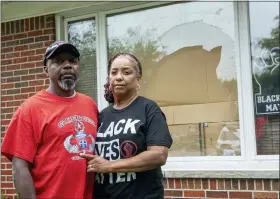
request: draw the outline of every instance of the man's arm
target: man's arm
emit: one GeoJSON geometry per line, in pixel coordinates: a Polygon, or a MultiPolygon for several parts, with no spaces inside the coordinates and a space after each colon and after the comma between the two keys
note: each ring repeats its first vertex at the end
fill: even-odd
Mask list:
{"type": "Polygon", "coordinates": [[[15,186],[17,192],[20,198],[28,198],[32,199],[36,198],[36,194],[32,177],[30,171],[31,163],[22,159],[13,156],[12,162],[13,166],[13,179],[15,186]]]}

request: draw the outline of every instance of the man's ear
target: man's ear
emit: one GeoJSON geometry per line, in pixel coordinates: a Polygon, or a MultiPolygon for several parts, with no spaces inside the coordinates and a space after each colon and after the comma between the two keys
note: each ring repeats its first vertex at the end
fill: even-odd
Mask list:
{"type": "Polygon", "coordinates": [[[44,71],[48,77],[48,67],[46,66],[44,66],[44,71]]]}

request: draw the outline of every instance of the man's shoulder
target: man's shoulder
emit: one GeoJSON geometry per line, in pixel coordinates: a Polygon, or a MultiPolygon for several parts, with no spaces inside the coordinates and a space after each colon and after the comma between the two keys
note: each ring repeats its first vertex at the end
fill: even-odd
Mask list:
{"type": "Polygon", "coordinates": [[[95,100],[89,96],[81,93],[79,92],[77,92],[77,95],[79,95],[79,97],[81,100],[85,100],[90,102],[94,102],[92,103],[96,104],[95,100]]]}

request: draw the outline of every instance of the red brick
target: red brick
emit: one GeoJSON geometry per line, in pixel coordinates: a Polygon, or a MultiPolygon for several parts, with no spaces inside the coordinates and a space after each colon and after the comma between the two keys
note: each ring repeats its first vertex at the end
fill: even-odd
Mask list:
{"type": "Polygon", "coordinates": [[[40,16],[40,29],[46,28],[45,27],[45,16],[40,16]]]}
{"type": "Polygon", "coordinates": [[[187,179],[181,179],[182,183],[182,187],[183,189],[187,189],[188,188],[187,179]]]}
{"type": "Polygon", "coordinates": [[[22,58],[18,58],[14,59],[14,63],[22,63],[27,61],[27,57],[20,57],[22,58]]]}
{"type": "Polygon", "coordinates": [[[43,54],[44,55],[46,51],[46,49],[44,48],[40,49],[36,49],[36,54],[43,54]]]}
{"type": "Polygon", "coordinates": [[[225,188],[225,186],[224,179],[219,179],[217,180],[218,182],[218,190],[224,190],[225,188]]]}
{"type": "MultiPolygon", "coordinates": [[[[13,115],[13,113],[9,114],[4,114],[6,115],[6,119],[11,119],[13,115]]],[[[22,103],[22,102],[21,101],[21,103],[22,103]]]]}
{"type": "Polygon", "coordinates": [[[258,190],[263,190],[263,181],[261,180],[255,180],[255,189],[258,190]]]}
{"type": "Polygon", "coordinates": [[[229,198],[252,198],[252,192],[229,192],[229,198]]]}
{"type": "Polygon", "coordinates": [[[6,57],[6,55],[5,54],[1,54],[1,60],[5,59],[6,57]]]}
{"type": "Polygon", "coordinates": [[[19,45],[19,40],[15,40],[11,41],[7,41],[6,44],[7,48],[9,46],[15,46],[19,45]]]}
{"type": "Polygon", "coordinates": [[[14,106],[20,106],[21,102],[19,101],[9,101],[11,102],[7,102],[7,106],[9,107],[14,106]]]}
{"type": "Polygon", "coordinates": [[[21,64],[21,69],[32,68],[36,67],[35,66],[35,63],[33,62],[29,63],[27,63],[21,64]]]}
{"type": "Polygon", "coordinates": [[[6,168],[8,169],[12,169],[12,164],[8,163],[10,164],[6,164],[6,168]]]}
{"type": "Polygon", "coordinates": [[[44,85],[44,80],[36,80],[32,81],[29,81],[29,85],[32,86],[44,85]]]}
{"type": "Polygon", "coordinates": [[[28,37],[37,36],[43,35],[41,34],[43,33],[42,30],[38,30],[34,31],[28,32],[28,37]]]}
{"type": "Polygon", "coordinates": [[[269,180],[263,180],[264,190],[269,191],[271,190],[271,181],[269,180]]]}
{"type": "Polygon", "coordinates": [[[248,180],[247,179],[248,189],[249,190],[254,190],[254,180],[252,179],[248,180]]]}
{"type": "Polygon", "coordinates": [[[15,95],[14,98],[15,100],[19,100],[23,99],[24,100],[28,98],[28,94],[18,94],[20,95],[15,95]]]}
{"type": "Polygon", "coordinates": [[[46,22],[53,22],[54,20],[54,15],[47,15],[46,18],[46,22]]]}
{"type": "Polygon", "coordinates": [[[43,43],[42,42],[38,42],[38,43],[29,44],[29,49],[33,49],[42,48],[43,47],[43,43]]]}
{"type": "Polygon", "coordinates": [[[1,176],[1,182],[6,181],[6,176],[1,176]]]}
{"type": "Polygon", "coordinates": [[[26,20],[25,18],[24,27],[25,27],[24,31],[29,31],[29,18],[27,18],[26,20]]]}
{"type": "Polygon", "coordinates": [[[197,189],[201,189],[201,179],[194,179],[194,188],[197,189]]]}
{"type": "Polygon", "coordinates": [[[31,97],[37,93],[35,92],[33,93],[29,93],[29,97],[31,97]]]}
{"type": "Polygon", "coordinates": [[[6,60],[1,60],[1,65],[8,65],[13,63],[13,60],[12,59],[8,59],[6,60]]]}
{"type": "Polygon", "coordinates": [[[1,170],[4,169],[6,169],[6,164],[1,164],[1,170]]]}
{"type": "Polygon", "coordinates": [[[165,189],[169,188],[168,187],[168,180],[167,179],[163,179],[164,190],[165,189]]]}
{"type": "Polygon", "coordinates": [[[55,27],[55,23],[54,22],[50,22],[46,24],[46,28],[51,28],[55,27]]]}
{"type": "Polygon", "coordinates": [[[6,194],[17,194],[16,190],[14,189],[6,189],[6,194]]]}
{"type": "Polygon", "coordinates": [[[188,183],[188,189],[194,189],[194,179],[190,178],[192,179],[187,179],[188,183]]]}
{"type": "Polygon", "coordinates": [[[1,96],[1,101],[9,101],[14,99],[14,96],[1,96]]]}
{"type": "Polygon", "coordinates": [[[1,107],[7,107],[6,104],[6,102],[1,102],[1,107]]]}
{"type": "Polygon", "coordinates": [[[27,33],[22,33],[14,35],[14,39],[19,39],[27,37],[27,33]]]}
{"type": "Polygon", "coordinates": [[[29,69],[29,74],[33,74],[42,73],[43,72],[43,68],[41,67],[39,68],[35,68],[29,69]]]}
{"type": "Polygon", "coordinates": [[[264,199],[278,198],[278,193],[274,192],[254,192],[253,195],[254,198],[260,198],[262,199],[266,198],[264,199]]]}
{"type": "Polygon", "coordinates": [[[55,34],[55,29],[51,28],[52,29],[47,29],[43,30],[43,34],[55,34]]]}
{"type": "Polygon", "coordinates": [[[24,38],[26,39],[21,39],[20,42],[20,44],[27,44],[34,43],[34,38],[24,38]]]}
{"type": "Polygon", "coordinates": [[[7,84],[1,84],[1,89],[7,89],[14,88],[14,84],[13,83],[9,83],[7,84]]]}
{"type": "MultiPolygon", "coordinates": [[[[2,48],[1,51],[1,53],[5,53],[12,52],[14,51],[14,47],[5,47],[7,48],[2,48]]],[[[16,48],[16,47],[15,46],[15,48],[16,48]]]]}
{"type": "Polygon", "coordinates": [[[20,53],[18,52],[13,52],[15,53],[10,53],[6,54],[6,58],[8,59],[9,58],[13,58],[21,56],[20,55],[20,53]]]}
{"type": "Polygon", "coordinates": [[[7,35],[9,36],[3,36],[1,37],[1,41],[6,41],[13,40],[14,39],[12,35],[7,35]]]}
{"type": "MultiPolygon", "coordinates": [[[[1,170],[1,175],[12,175],[12,170],[1,170]]],[[[3,187],[7,187],[5,186],[0,186],[3,187]]],[[[1,182],[1,184],[2,184],[2,183],[1,182]]],[[[12,184],[12,183],[11,182],[11,184],[12,184]]]]}
{"type": "Polygon", "coordinates": [[[26,76],[21,76],[21,80],[23,81],[30,80],[34,80],[35,79],[35,75],[24,75],[26,76]]]}
{"type": "Polygon", "coordinates": [[[233,179],[231,180],[232,182],[232,189],[235,190],[239,190],[239,184],[238,186],[239,183],[237,179],[233,179]]]}
{"type": "Polygon", "coordinates": [[[28,50],[28,45],[19,45],[21,46],[16,46],[15,49],[15,51],[19,51],[28,50]]]}
{"type": "Polygon", "coordinates": [[[7,181],[12,181],[12,176],[7,176],[7,181]]]}
{"type": "Polygon", "coordinates": [[[228,193],[224,191],[206,191],[206,197],[209,198],[228,198],[228,193]]]}
{"type": "MultiPolygon", "coordinates": [[[[13,183],[9,182],[7,183],[1,183],[1,188],[13,188],[13,183]]],[[[2,174],[2,169],[1,172],[2,174]]]]}
{"type": "Polygon", "coordinates": [[[50,38],[47,34],[46,36],[40,36],[35,38],[35,42],[43,41],[47,41],[51,39],[50,38]]]}
{"type": "Polygon", "coordinates": [[[44,73],[39,73],[41,74],[36,74],[36,79],[43,79],[47,78],[47,75],[44,73]]]}
{"type": "Polygon", "coordinates": [[[32,56],[28,57],[28,61],[34,61],[43,60],[43,59],[42,55],[35,55],[37,56],[32,56]]]}
{"type": "Polygon", "coordinates": [[[240,186],[240,190],[247,190],[247,181],[245,180],[240,180],[239,182],[240,186]]]}
{"type": "Polygon", "coordinates": [[[204,189],[209,189],[209,180],[207,179],[202,179],[203,190],[204,189]]]}
{"type": "Polygon", "coordinates": [[[22,51],[21,54],[22,58],[24,56],[28,56],[35,55],[35,50],[31,50],[27,51],[22,51]]]}
{"type": "Polygon", "coordinates": [[[3,36],[1,37],[1,41],[10,41],[14,39],[14,36],[12,35],[6,35],[8,36],[3,36]]]}
{"type": "Polygon", "coordinates": [[[41,54],[42,58],[41,61],[37,61],[36,63],[36,67],[42,67],[42,69],[44,64],[43,63],[43,56],[41,54]]]}
{"type": "Polygon", "coordinates": [[[19,70],[20,68],[20,64],[15,64],[11,65],[8,65],[7,67],[7,71],[14,70],[19,70]]]}
{"type": "Polygon", "coordinates": [[[26,93],[35,92],[35,87],[30,87],[26,88],[21,88],[21,93],[26,93]]]}
{"type": "Polygon", "coordinates": [[[48,47],[55,41],[46,41],[45,43],[44,41],[44,46],[47,47],[48,47]]]}
{"type": "Polygon", "coordinates": [[[275,180],[272,180],[272,190],[277,191],[279,191],[280,189],[279,183],[279,179],[275,180]]]}
{"type": "Polygon", "coordinates": [[[40,27],[40,24],[39,17],[35,17],[35,28],[37,31],[40,27]]]}
{"type": "Polygon", "coordinates": [[[216,190],[217,188],[217,183],[215,179],[210,179],[210,189],[212,190],[216,190]]]}
{"type": "Polygon", "coordinates": [[[184,191],[184,197],[205,197],[205,192],[203,191],[197,191],[189,190],[191,191],[188,190],[186,191],[184,191]]]}
{"type": "Polygon", "coordinates": [[[11,89],[7,90],[7,92],[8,95],[12,94],[16,94],[20,93],[20,89],[11,89]]]}
{"type": "Polygon", "coordinates": [[[169,179],[168,180],[169,188],[171,189],[175,188],[175,179],[171,178],[169,179]]]}
{"type": "Polygon", "coordinates": [[[165,190],[164,193],[165,196],[182,197],[183,195],[183,191],[179,190],[165,190]]]}
{"type": "MultiPolygon", "coordinates": [[[[11,120],[1,120],[1,125],[9,125],[10,121],[11,120]]],[[[10,113],[13,113],[13,111],[14,113],[13,108],[1,108],[4,109],[10,110],[10,113]]],[[[3,109],[2,112],[3,114],[3,109]]]]}
{"type": "Polygon", "coordinates": [[[28,74],[28,70],[27,69],[25,70],[18,70],[14,71],[14,76],[27,75],[28,74]]]}
{"type": "Polygon", "coordinates": [[[182,187],[181,183],[181,179],[175,179],[175,188],[177,189],[181,189],[182,187]]]}

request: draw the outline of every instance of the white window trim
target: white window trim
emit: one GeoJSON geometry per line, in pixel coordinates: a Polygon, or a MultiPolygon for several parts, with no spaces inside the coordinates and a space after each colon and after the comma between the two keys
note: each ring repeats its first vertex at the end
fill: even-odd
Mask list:
{"type": "MultiPolygon", "coordinates": [[[[180,172],[184,171],[187,176],[205,176],[209,171],[214,172],[218,172],[217,177],[220,176],[227,177],[221,174],[223,171],[225,175],[229,171],[236,171],[235,176],[244,177],[253,177],[262,176],[270,178],[276,174],[279,176],[279,155],[257,155],[256,150],[255,124],[254,111],[253,88],[251,74],[252,74],[251,63],[249,21],[249,7],[248,2],[234,2],[234,13],[236,40],[235,44],[236,54],[236,69],[238,89],[238,100],[240,132],[241,156],[199,156],[195,157],[191,156],[187,157],[169,157],[166,165],[162,167],[166,176],[171,175],[177,175],[176,172],[180,171],[180,172]],[[258,172],[258,174],[254,173],[251,171],[258,172]]],[[[135,11],[139,9],[148,8],[154,6],[167,4],[167,2],[154,2],[152,3],[146,3],[141,5],[131,6],[123,8],[97,12],[91,15],[85,15],[77,17],[67,18],[64,21],[64,29],[68,21],[86,18],[89,16],[95,16],[97,27],[97,55],[98,99],[99,109],[101,110],[108,105],[103,96],[104,92],[103,86],[106,82],[107,72],[107,55],[106,20],[106,16],[110,14],[115,14],[128,11],[135,11]]],[[[56,29],[60,29],[62,27],[60,23],[57,23],[56,29]]],[[[60,34],[62,34],[58,31],[56,32],[60,34]]],[[[60,20],[58,16],[57,20],[60,20]]]]}

